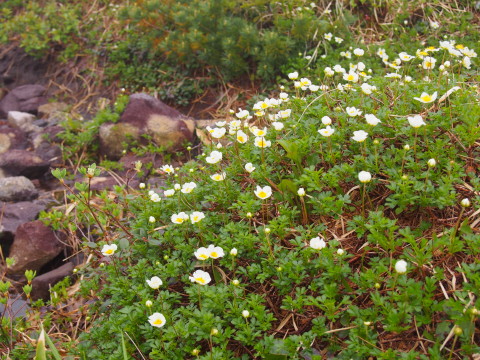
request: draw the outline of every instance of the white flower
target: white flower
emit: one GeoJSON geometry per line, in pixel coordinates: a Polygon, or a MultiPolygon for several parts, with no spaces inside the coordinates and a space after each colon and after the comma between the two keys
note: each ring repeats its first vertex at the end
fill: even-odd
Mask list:
{"type": "Polygon", "coordinates": [[[192,224],[199,222],[203,219],[205,218],[205,216],[203,212],[201,212],[195,211],[190,214],[190,219],[192,224]]]}
{"type": "Polygon", "coordinates": [[[423,58],[423,60],[422,65],[423,69],[432,69],[435,67],[436,59],[432,57],[428,56],[427,56],[423,58]]]}
{"type": "Polygon", "coordinates": [[[149,195],[150,195],[150,200],[153,202],[160,202],[161,200],[160,196],[156,193],[152,191],[149,195]]]}
{"type": "Polygon", "coordinates": [[[434,167],[436,166],[436,160],[433,158],[432,158],[428,160],[427,163],[428,166],[433,168],[434,167]]]}
{"type": "Polygon", "coordinates": [[[209,255],[209,251],[204,247],[200,247],[194,252],[194,256],[199,260],[203,261],[208,259],[210,257],[209,255]]]}
{"type": "Polygon", "coordinates": [[[248,310],[244,310],[242,311],[242,315],[244,318],[248,318],[250,315],[249,311],[248,310]]]}
{"type": "Polygon", "coordinates": [[[327,67],[324,69],[325,75],[330,77],[334,75],[336,73],[329,67],[327,67]]]}
{"type": "Polygon", "coordinates": [[[276,122],[272,122],[272,126],[273,126],[275,130],[279,131],[283,129],[284,128],[284,124],[281,122],[274,121],[276,122]]]}
{"type": "Polygon", "coordinates": [[[168,174],[172,174],[174,173],[174,169],[172,165],[163,165],[161,168],[161,170],[168,174]]]}
{"type": "Polygon", "coordinates": [[[117,249],[117,245],[115,244],[111,244],[109,245],[107,244],[103,246],[101,251],[104,256],[110,256],[114,254],[117,249]]]}
{"type": "Polygon", "coordinates": [[[407,119],[410,125],[414,128],[418,128],[427,124],[423,121],[423,119],[421,115],[415,115],[412,117],[407,117],[407,119]]]}
{"type": "Polygon", "coordinates": [[[357,48],[353,50],[353,53],[357,56],[363,56],[364,54],[364,50],[359,48],[357,48]]]}
{"type": "Polygon", "coordinates": [[[155,327],[162,327],[165,325],[166,321],[166,320],[163,314],[156,312],[149,316],[148,320],[151,325],[155,327]]]}
{"type": "Polygon", "coordinates": [[[337,64],[333,67],[333,70],[338,73],[345,73],[346,71],[341,65],[337,64]]]}
{"type": "Polygon", "coordinates": [[[248,110],[245,110],[239,109],[239,111],[240,112],[236,113],[237,118],[242,119],[246,118],[250,115],[248,110]]]}
{"type": "Polygon", "coordinates": [[[278,118],[288,118],[291,114],[291,109],[287,109],[279,111],[278,116],[278,118]]]}
{"type": "Polygon", "coordinates": [[[347,114],[352,117],[363,114],[361,113],[363,112],[354,107],[347,107],[346,110],[347,114]]]}
{"type": "Polygon", "coordinates": [[[372,177],[371,173],[367,171],[360,171],[358,175],[358,178],[361,183],[367,183],[371,181],[372,177]]]}
{"type": "Polygon", "coordinates": [[[220,161],[221,161],[223,156],[221,152],[214,150],[214,152],[213,150],[207,158],[206,156],[206,162],[212,164],[214,164],[220,161]]]}
{"type": "Polygon", "coordinates": [[[267,128],[265,127],[262,129],[259,128],[255,126],[254,126],[250,128],[250,131],[257,137],[265,137],[267,134],[267,128]]]}
{"type": "Polygon", "coordinates": [[[145,303],[145,306],[149,308],[153,305],[152,301],[151,300],[147,300],[145,303]]]}
{"type": "Polygon", "coordinates": [[[226,132],[226,128],[222,127],[218,127],[213,129],[212,130],[210,133],[213,138],[219,139],[224,136],[226,132]]]}
{"type": "Polygon", "coordinates": [[[321,120],[322,124],[325,125],[331,125],[332,123],[332,121],[330,117],[328,116],[323,116],[321,120]]]}
{"type": "Polygon", "coordinates": [[[297,192],[298,196],[301,196],[302,197],[306,195],[305,189],[303,188],[299,188],[297,192]]]}
{"type": "Polygon", "coordinates": [[[207,251],[211,259],[216,259],[224,256],[224,251],[221,247],[217,246],[215,246],[212,244],[207,247],[207,251]]]}
{"type": "Polygon", "coordinates": [[[267,140],[262,136],[258,136],[255,138],[254,145],[261,148],[271,147],[271,141],[267,140]]]}
{"type": "Polygon", "coordinates": [[[402,274],[406,273],[407,269],[407,262],[404,260],[398,260],[395,265],[395,269],[398,274],[402,274]]]}
{"type": "Polygon", "coordinates": [[[239,251],[235,248],[232,248],[230,251],[230,255],[233,256],[237,256],[238,252],[239,251]]]}
{"type": "Polygon", "coordinates": [[[382,122],[374,115],[372,114],[365,114],[365,118],[367,123],[372,126],[375,126],[382,122]]]}
{"type": "Polygon", "coordinates": [[[171,221],[176,224],[181,224],[185,221],[189,219],[189,217],[185,212],[181,212],[177,214],[173,214],[171,217],[171,221]]]}
{"type": "Polygon", "coordinates": [[[320,237],[316,237],[311,239],[309,244],[311,248],[318,250],[320,250],[326,247],[326,242],[322,239],[320,237]]]}
{"type": "Polygon", "coordinates": [[[399,78],[399,80],[402,76],[400,74],[394,73],[389,73],[387,74],[383,77],[388,78],[399,78]]]}
{"type": "Polygon", "coordinates": [[[272,194],[272,191],[270,186],[261,187],[257,185],[257,187],[255,191],[254,192],[257,197],[261,199],[265,199],[269,198],[272,194]]]}
{"type": "Polygon", "coordinates": [[[164,194],[166,197],[170,197],[174,195],[175,194],[175,190],[173,189],[169,189],[164,191],[164,194]]]}
{"type": "Polygon", "coordinates": [[[163,283],[163,281],[157,276],[155,276],[150,279],[147,279],[146,281],[150,288],[151,287],[153,289],[158,289],[163,283]]]}
{"type": "Polygon", "coordinates": [[[362,130],[358,130],[360,131],[354,131],[353,133],[354,135],[351,139],[358,142],[362,142],[365,141],[368,136],[368,133],[362,130]]]}
{"type": "Polygon", "coordinates": [[[361,88],[364,94],[368,95],[372,94],[373,90],[374,87],[370,85],[367,83],[363,83],[361,86],[361,88]]]}
{"type": "Polygon", "coordinates": [[[343,41],[343,39],[338,37],[335,37],[334,39],[336,43],[341,44],[343,41]]]}
{"type": "Polygon", "coordinates": [[[436,100],[437,96],[437,92],[435,92],[431,95],[425,92],[423,92],[420,97],[414,97],[414,99],[423,103],[430,103],[436,100]]]}
{"type": "Polygon", "coordinates": [[[288,75],[289,79],[294,80],[296,80],[297,79],[299,75],[298,72],[294,71],[296,72],[289,73],[288,75]]]}
{"type": "Polygon", "coordinates": [[[339,248],[338,250],[337,248],[337,255],[341,256],[344,255],[345,251],[343,249],[339,248]]]}
{"type": "Polygon", "coordinates": [[[241,130],[238,130],[236,136],[237,141],[242,144],[248,141],[248,137],[246,133],[241,130]]]}
{"type": "Polygon", "coordinates": [[[318,131],[322,136],[327,137],[331,136],[334,133],[335,129],[329,126],[325,126],[327,127],[319,130],[318,131]]]}
{"type": "Polygon", "coordinates": [[[226,173],[224,172],[220,173],[217,173],[210,176],[211,179],[218,182],[219,181],[223,181],[226,177],[226,173]]]}
{"type": "Polygon", "coordinates": [[[439,23],[435,21],[431,21],[430,23],[430,27],[433,29],[438,29],[440,27],[439,23]]]}
{"type": "Polygon", "coordinates": [[[151,216],[149,218],[149,222],[152,223],[154,223],[156,221],[155,217],[151,216]]]}
{"type": "Polygon", "coordinates": [[[314,92],[318,91],[320,87],[317,85],[310,85],[309,88],[310,91],[314,92]]]}
{"type": "Polygon", "coordinates": [[[470,69],[471,67],[471,61],[470,57],[466,56],[462,58],[462,64],[466,69],[470,69]]]}
{"type": "Polygon", "coordinates": [[[462,199],[460,203],[462,207],[469,207],[471,204],[470,200],[467,198],[463,198],[465,199],[462,199]]]}
{"type": "Polygon", "coordinates": [[[206,272],[201,270],[196,270],[189,278],[191,282],[195,282],[201,285],[205,285],[209,283],[211,280],[210,274],[206,272]]]}
{"type": "Polygon", "coordinates": [[[194,182],[189,182],[182,185],[182,187],[181,192],[187,194],[187,193],[191,193],[197,186],[194,182]]]}
{"type": "Polygon", "coordinates": [[[330,33],[326,33],[325,35],[324,33],[324,38],[329,41],[332,39],[333,35],[330,33]]]}
{"type": "Polygon", "coordinates": [[[279,98],[283,101],[287,101],[289,96],[288,93],[282,92],[279,94],[279,98]]]}
{"type": "Polygon", "coordinates": [[[145,189],[146,186],[145,183],[140,183],[139,186],[140,189],[145,189]]]}
{"type": "Polygon", "coordinates": [[[246,171],[250,173],[254,171],[256,168],[251,164],[253,163],[247,163],[244,168],[245,168],[246,171]]]}
{"type": "Polygon", "coordinates": [[[414,58],[414,57],[410,55],[405,52],[401,52],[399,55],[399,58],[403,61],[407,62],[414,58]]]}
{"type": "Polygon", "coordinates": [[[178,184],[174,184],[174,190],[180,190],[181,189],[181,185],[177,183],[178,184]]]}
{"type": "Polygon", "coordinates": [[[358,82],[359,77],[357,73],[352,71],[348,73],[346,73],[343,75],[343,79],[346,81],[354,82],[354,83],[358,82]]]}

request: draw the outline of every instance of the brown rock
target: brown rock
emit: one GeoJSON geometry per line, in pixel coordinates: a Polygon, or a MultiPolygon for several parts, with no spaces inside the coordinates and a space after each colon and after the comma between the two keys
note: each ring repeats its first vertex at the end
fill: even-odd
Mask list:
{"type": "Polygon", "coordinates": [[[33,279],[32,284],[32,291],[31,296],[33,300],[43,299],[44,300],[50,300],[50,288],[63,279],[73,273],[74,265],[71,261],[61,266],[44,274],[38,276],[33,279]]]}
{"type": "Polygon", "coordinates": [[[3,171],[5,175],[12,176],[24,176],[30,179],[41,178],[49,168],[49,163],[33,153],[25,150],[10,150],[0,155],[0,167],[3,171]]]}
{"type": "Polygon", "coordinates": [[[65,103],[61,102],[53,102],[51,103],[47,103],[39,106],[38,109],[38,113],[39,117],[45,118],[46,117],[51,117],[56,115],[59,113],[63,113],[67,111],[69,107],[69,105],[65,103]]]}
{"type": "Polygon", "coordinates": [[[59,240],[55,232],[50,228],[43,224],[40,220],[29,222],[18,226],[14,241],[10,249],[9,257],[14,259],[14,265],[7,269],[8,273],[18,275],[22,274],[27,270],[33,270],[38,271],[44,265],[57,256],[61,252],[64,247],[63,243],[59,240]]]}
{"type": "Polygon", "coordinates": [[[121,157],[124,143],[128,144],[134,141],[142,143],[147,143],[143,135],[148,135],[156,145],[164,148],[168,151],[178,149],[186,142],[193,142],[194,136],[194,121],[155,98],[146,94],[135,94],[130,96],[130,100],[120,118],[116,124],[107,123],[102,125],[100,129],[100,144],[101,152],[111,159],[118,159],[121,157]]]}

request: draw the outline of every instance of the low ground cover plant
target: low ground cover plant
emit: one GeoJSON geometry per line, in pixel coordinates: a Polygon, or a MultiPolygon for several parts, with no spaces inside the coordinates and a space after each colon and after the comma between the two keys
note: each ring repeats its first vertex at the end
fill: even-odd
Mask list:
{"type": "MultiPolygon", "coordinates": [[[[321,72],[305,76],[299,71],[291,71],[275,95],[255,102],[251,108],[233,110],[229,118],[208,129],[209,139],[201,155],[180,165],[166,164],[156,171],[164,186],[139,185],[134,191],[120,188],[94,196],[88,183],[101,172],[95,165],[82,169],[86,180],[70,198],[77,203],[77,224],[91,224],[89,239],[82,235],[82,245],[94,258],[78,272],[83,275],[82,295],[96,299],[88,329],[81,334],[77,354],[83,358],[108,359],[132,358],[167,359],[319,359],[331,357],[341,359],[423,359],[468,358],[479,352],[478,316],[480,279],[478,217],[479,186],[478,173],[479,116],[477,54],[470,44],[443,38],[430,41],[421,48],[398,52],[377,46],[337,49],[341,61],[331,63],[319,58],[321,72]]],[[[341,43],[340,37],[327,33],[324,41],[341,43]]],[[[68,172],[59,169],[53,174],[62,180],[68,172]]],[[[141,173],[143,164],[137,163],[136,170],[141,173]]]]}

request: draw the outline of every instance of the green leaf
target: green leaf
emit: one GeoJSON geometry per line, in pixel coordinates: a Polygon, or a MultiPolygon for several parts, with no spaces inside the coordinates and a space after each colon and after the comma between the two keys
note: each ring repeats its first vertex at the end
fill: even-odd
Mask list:
{"type": "Polygon", "coordinates": [[[126,348],[126,346],[124,336],[122,331],[121,335],[122,347],[122,351],[124,360],[128,360],[128,356],[126,348]]]}
{"type": "Polygon", "coordinates": [[[52,353],[55,360],[62,360],[62,359],[54,344],[48,335],[48,334],[45,333],[45,338],[51,352],[52,353]]]}
{"type": "Polygon", "coordinates": [[[45,337],[45,332],[43,328],[43,326],[41,326],[41,331],[39,337],[37,341],[35,360],[47,360],[46,354],[45,337]]]}

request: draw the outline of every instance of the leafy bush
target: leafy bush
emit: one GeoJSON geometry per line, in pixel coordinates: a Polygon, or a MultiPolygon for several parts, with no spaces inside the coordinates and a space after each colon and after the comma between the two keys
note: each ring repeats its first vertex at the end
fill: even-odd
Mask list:
{"type": "MultiPolygon", "coordinates": [[[[96,240],[83,243],[97,259],[80,271],[89,279],[82,284],[84,295],[93,293],[99,298],[92,310],[99,317],[81,337],[80,356],[99,359],[120,358],[124,351],[119,345],[126,335],[125,352],[151,359],[246,359],[250,358],[287,359],[321,358],[327,355],[340,359],[445,358],[452,355],[469,356],[479,351],[474,328],[478,321],[479,256],[480,235],[471,227],[478,207],[480,183],[465,164],[478,156],[478,126],[475,114],[480,113],[473,70],[476,53],[465,45],[446,40],[433,46],[400,54],[374,46],[350,49],[335,45],[335,37],[326,36],[324,47],[343,54],[341,63],[330,63],[317,82],[292,72],[280,95],[255,102],[251,111],[238,111],[234,117],[208,130],[213,142],[205,147],[205,153],[177,168],[167,164],[158,170],[164,185],[150,187],[143,184],[134,192],[119,187],[113,192],[100,194],[91,208],[89,182],[99,173],[95,166],[82,170],[87,180],[72,199],[83,204],[80,224],[94,226],[96,240]],[[402,339],[408,353],[402,351],[390,339],[402,339]],[[360,61],[368,56],[372,69],[360,61]],[[412,349],[415,341],[422,343],[421,348],[412,349]]],[[[55,171],[56,177],[63,178],[67,172],[55,171]]]]}

